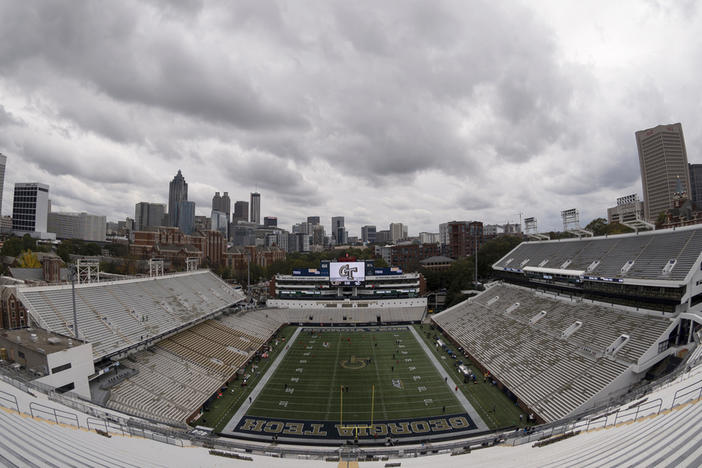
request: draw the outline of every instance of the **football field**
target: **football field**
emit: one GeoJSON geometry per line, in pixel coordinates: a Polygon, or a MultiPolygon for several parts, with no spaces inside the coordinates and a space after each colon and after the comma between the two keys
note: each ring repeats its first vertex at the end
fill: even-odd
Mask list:
{"type": "Polygon", "coordinates": [[[458,429],[475,429],[473,422],[466,412],[466,404],[459,401],[454,385],[441,375],[411,331],[404,327],[360,328],[302,328],[294,342],[288,345],[285,356],[249,405],[234,432],[260,432],[266,434],[295,435],[319,435],[323,432],[330,437],[329,431],[341,436],[358,435],[357,425],[362,428],[360,435],[403,433],[404,426],[412,433],[435,432],[437,425],[443,432],[458,429]]]}

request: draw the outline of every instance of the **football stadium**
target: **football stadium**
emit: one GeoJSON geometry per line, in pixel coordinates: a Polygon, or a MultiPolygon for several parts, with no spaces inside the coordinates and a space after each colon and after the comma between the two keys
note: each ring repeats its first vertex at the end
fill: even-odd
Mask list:
{"type": "Polygon", "coordinates": [[[29,328],[1,331],[0,416],[4,430],[0,446],[0,464],[11,466],[248,466],[359,466],[464,466],[471,463],[508,466],[639,465],[699,466],[702,462],[702,365],[702,226],[610,236],[523,242],[492,265],[493,281],[472,297],[437,314],[428,314],[423,276],[346,256],[322,261],[317,269],[296,269],[272,279],[266,307],[254,306],[244,294],[207,269],[78,285],[16,286],[16,298],[26,310],[29,328]]]}

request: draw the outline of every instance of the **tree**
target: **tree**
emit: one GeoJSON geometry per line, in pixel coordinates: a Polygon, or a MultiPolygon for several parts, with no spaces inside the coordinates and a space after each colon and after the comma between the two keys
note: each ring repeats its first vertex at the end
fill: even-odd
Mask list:
{"type": "Polygon", "coordinates": [[[3,256],[8,256],[17,257],[21,252],[29,250],[36,251],[36,242],[29,234],[25,234],[23,237],[11,236],[5,241],[0,252],[3,256]]]}
{"type": "Polygon", "coordinates": [[[18,258],[18,264],[20,268],[41,268],[41,264],[38,259],[37,255],[30,250],[26,250],[21,253],[18,258]]]}
{"type": "Polygon", "coordinates": [[[600,217],[593,220],[587,225],[585,229],[589,230],[596,236],[600,236],[618,234],[622,233],[633,232],[631,228],[619,223],[608,223],[606,219],[600,217]]]}
{"type": "Polygon", "coordinates": [[[607,234],[607,219],[600,217],[591,221],[584,229],[591,231],[596,236],[601,236],[607,234]]]}

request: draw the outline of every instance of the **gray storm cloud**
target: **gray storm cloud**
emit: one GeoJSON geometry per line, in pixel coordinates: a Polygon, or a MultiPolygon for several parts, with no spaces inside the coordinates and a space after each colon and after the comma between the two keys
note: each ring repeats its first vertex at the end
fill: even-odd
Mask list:
{"type": "MultiPolygon", "coordinates": [[[[385,225],[393,220],[409,224],[411,232],[438,230],[438,224],[452,219],[481,219],[487,222],[517,221],[517,213],[528,212],[557,228],[559,210],[581,205],[584,218],[604,215],[616,196],[640,190],[633,131],[667,121],[682,121],[692,163],[702,141],[702,129],[697,121],[700,98],[692,72],[700,69],[699,16],[693,5],[681,5],[685,14],[672,14],[655,4],[632,4],[633,18],[610,18],[606,1],[592,9],[591,39],[610,54],[583,54],[582,38],[570,30],[557,6],[530,2],[311,2],[303,4],[268,1],[216,2],[30,2],[0,4],[0,151],[8,156],[7,184],[34,179],[51,184],[55,209],[99,211],[111,220],[131,216],[136,201],[166,201],[168,181],[179,168],[194,188],[199,213],[206,214],[213,191],[229,191],[233,199],[247,199],[249,191],[262,191],[264,215],[277,216],[285,226],[311,215],[347,215],[353,232],[363,224],[385,225]],[[642,30],[676,33],[677,52],[664,58],[640,53],[637,43],[609,39],[621,30],[645,41],[642,30]],[[69,190],[70,176],[81,182],[69,190]]],[[[10,212],[11,201],[5,196],[3,213],[10,212]]],[[[583,29],[583,17],[568,19],[583,29]]]]}

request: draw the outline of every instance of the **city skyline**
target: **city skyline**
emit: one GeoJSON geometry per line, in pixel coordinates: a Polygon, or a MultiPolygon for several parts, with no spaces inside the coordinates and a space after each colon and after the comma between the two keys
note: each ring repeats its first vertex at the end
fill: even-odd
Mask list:
{"type": "MultiPolygon", "coordinates": [[[[232,200],[247,200],[254,190],[264,198],[261,216],[274,216],[286,228],[313,214],[326,218],[343,214],[349,235],[359,236],[363,225],[388,226],[392,221],[410,225],[411,233],[435,232],[441,222],[478,219],[488,223],[519,222],[519,215],[537,217],[542,230],[560,229],[560,210],[578,207],[584,222],[605,214],[619,196],[642,192],[634,131],[662,124],[682,122],[690,164],[701,163],[702,131],[694,103],[699,101],[694,77],[702,61],[696,34],[702,20],[697,4],[581,4],[517,3],[506,9],[485,3],[479,19],[460,3],[417,4],[376,6],[372,15],[363,15],[367,7],[328,2],[306,9],[255,2],[251,4],[166,7],[133,3],[116,4],[97,10],[74,4],[52,4],[42,16],[31,11],[36,5],[11,2],[0,7],[9,26],[0,33],[10,47],[0,51],[0,152],[8,157],[5,194],[15,182],[38,181],[51,186],[52,210],[104,215],[111,221],[132,217],[136,202],[167,203],[167,184],[179,168],[189,182],[189,200],[195,201],[198,215],[208,215],[213,193],[228,191],[232,200]],[[155,64],[149,71],[137,66],[142,60],[155,64]],[[99,32],[105,30],[115,31],[108,41],[99,32]],[[120,67],[105,67],[105,56],[120,67]],[[122,44],[134,54],[122,57],[122,44]]],[[[3,197],[2,213],[12,212],[12,196],[3,197]]]]}

